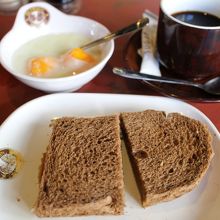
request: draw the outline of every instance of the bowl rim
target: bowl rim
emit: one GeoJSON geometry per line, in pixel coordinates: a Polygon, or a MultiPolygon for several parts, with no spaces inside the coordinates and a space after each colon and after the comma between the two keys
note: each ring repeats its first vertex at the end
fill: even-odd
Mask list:
{"type": "MultiPolygon", "coordinates": [[[[99,62],[90,68],[85,71],[82,72],[75,75],[67,76],[63,77],[51,78],[35,77],[24,73],[18,72],[17,72],[13,69],[11,64],[10,66],[6,64],[3,58],[2,49],[2,45],[9,35],[13,34],[13,32],[17,30],[15,25],[17,17],[16,17],[15,21],[12,27],[3,37],[0,42],[0,64],[5,68],[8,73],[13,75],[14,77],[19,78],[26,81],[32,81],[45,83],[52,82],[67,81],[65,80],[78,79],[83,77],[86,75],[90,75],[93,71],[94,70],[99,67],[106,63],[109,60],[113,53],[115,47],[114,40],[112,40],[106,43],[110,46],[109,47],[105,55],[99,62]]],[[[99,22],[93,19],[82,16],[74,15],[68,15],[60,11],[55,8],[60,13],[64,16],[80,19],[86,20],[96,24],[100,27],[105,31],[106,31],[106,34],[110,33],[110,30],[105,26],[99,22]]],[[[36,3],[29,3],[19,9],[22,9],[23,7],[27,7],[27,5],[34,6],[49,5],[49,7],[54,7],[47,3],[42,2],[36,3]]],[[[66,32],[61,32],[63,31],[59,32],[52,32],[50,33],[55,34],[68,33],[66,32]]],[[[51,34],[49,33],[42,35],[43,36],[45,36],[51,34]]],[[[35,38],[36,39],[41,36],[35,38]]],[[[30,41],[26,41],[26,43],[28,42],[30,41]]]]}

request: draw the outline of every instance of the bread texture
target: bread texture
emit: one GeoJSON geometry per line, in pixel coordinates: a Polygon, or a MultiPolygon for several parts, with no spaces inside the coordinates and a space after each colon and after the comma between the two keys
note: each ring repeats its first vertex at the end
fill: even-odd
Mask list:
{"type": "Polygon", "coordinates": [[[110,214],[117,215],[123,213],[124,203],[124,190],[120,136],[119,119],[117,114],[112,116],[108,116],[89,118],[82,118],[66,117],[54,120],[51,138],[42,162],[42,168],[40,180],[39,193],[35,209],[36,215],[40,217],[47,217],[85,215],[93,215],[110,214]]]}
{"type": "Polygon", "coordinates": [[[211,144],[211,136],[206,126],[200,122],[177,113],[173,113],[166,115],[163,111],[147,110],[146,111],[129,113],[122,113],[120,117],[124,136],[127,149],[132,165],[141,196],[143,207],[146,207],[161,202],[169,201],[182,195],[192,190],[200,181],[206,172],[213,156],[213,152],[211,144]]]}

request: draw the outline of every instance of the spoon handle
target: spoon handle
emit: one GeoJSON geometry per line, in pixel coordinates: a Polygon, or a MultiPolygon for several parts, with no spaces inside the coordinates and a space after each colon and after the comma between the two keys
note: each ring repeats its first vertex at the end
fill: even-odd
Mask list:
{"type": "Polygon", "coordinates": [[[87,49],[97,45],[108,41],[112,39],[114,39],[121,36],[134,31],[136,30],[140,30],[142,28],[148,23],[149,23],[149,19],[145,17],[146,18],[139,19],[136,23],[130,24],[130,25],[115,32],[109,34],[97,40],[91,42],[87,44],[80,47],[82,49],[87,49]]]}
{"type": "Polygon", "coordinates": [[[179,79],[169,78],[170,77],[155,76],[147,74],[145,74],[141,73],[126,69],[120,68],[115,67],[114,69],[113,67],[113,73],[115,73],[115,74],[126,78],[137,79],[151,81],[158,82],[162,82],[174,84],[179,84],[183,85],[199,87],[200,89],[201,85],[200,84],[189,81],[179,79]]]}

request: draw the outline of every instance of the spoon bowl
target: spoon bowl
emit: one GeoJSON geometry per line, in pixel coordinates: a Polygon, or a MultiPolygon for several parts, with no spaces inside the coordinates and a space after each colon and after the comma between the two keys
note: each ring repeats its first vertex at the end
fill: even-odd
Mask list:
{"type": "Polygon", "coordinates": [[[220,95],[220,77],[217,77],[213,78],[204,83],[205,84],[200,84],[200,85],[199,89],[200,88],[207,92],[211,94],[220,95]],[[200,86],[202,85],[202,87],[200,86]]]}
{"type": "Polygon", "coordinates": [[[172,84],[176,84],[189,86],[193,86],[199,88],[208,93],[214,95],[220,95],[220,77],[216,77],[209,80],[204,83],[205,84],[197,83],[185,80],[177,79],[166,77],[161,77],[142,73],[133,71],[131,70],[120,68],[115,67],[114,69],[113,67],[113,73],[115,73],[117,75],[127,78],[143,80],[158,82],[168,83],[172,84]]]}

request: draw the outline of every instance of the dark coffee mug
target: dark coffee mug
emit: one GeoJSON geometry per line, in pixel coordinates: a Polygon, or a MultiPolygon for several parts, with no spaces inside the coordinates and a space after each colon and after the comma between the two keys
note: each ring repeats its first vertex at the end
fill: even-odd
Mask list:
{"type": "Polygon", "coordinates": [[[220,19],[220,0],[183,0],[179,1],[167,0],[161,0],[160,11],[158,26],[157,39],[158,53],[160,62],[170,73],[174,74],[173,77],[178,77],[196,81],[205,80],[220,75],[220,26],[206,26],[187,23],[174,17],[176,13],[181,13],[189,11],[196,12],[204,12],[215,16],[220,19]]]}

